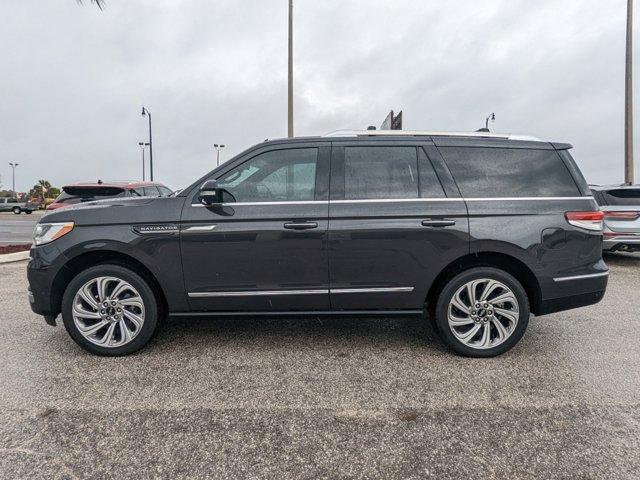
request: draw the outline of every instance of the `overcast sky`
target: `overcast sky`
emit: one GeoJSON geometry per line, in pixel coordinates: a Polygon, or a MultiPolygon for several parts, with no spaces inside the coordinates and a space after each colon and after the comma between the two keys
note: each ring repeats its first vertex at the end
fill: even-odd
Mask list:
{"type": "MultiPolygon", "coordinates": [[[[57,185],[81,181],[140,179],[142,174],[138,141],[147,139],[147,122],[140,114],[141,105],[147,105],[153,116],[155,179],[177,189],[215,167],[214,143],[226,143],[225,159],[266,138],[286,137],[286,54],[287,0],[108,0],[104,12],[87,2],[81,7],[73,0],[4,0],[0,3],[2,64],[0,71],[0,171],[4,188],[11,188],[11,162],[18,162],[16,190],[25,190],[42,177],[57,185]]],[[[405,129],[473,130],[482,126],[487,113],[496,112],[495,131],[531,134],[545,139],[572,143],[574,156],[590,183],[622,182],[623,176],[625,0],[482,0],[295,0],[295,135],[316,135],[339,129],[379,125],[390,109],[404,110],[405,129]]]]}

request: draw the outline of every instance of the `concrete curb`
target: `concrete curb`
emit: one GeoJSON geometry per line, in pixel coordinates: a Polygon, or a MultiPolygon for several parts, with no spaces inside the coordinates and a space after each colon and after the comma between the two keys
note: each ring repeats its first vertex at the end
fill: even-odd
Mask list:
{"type": "Polygon", "coordinates": [[[0,255],[0,264],[9,263],[27,260],[29,259],[29,250],[25,251],[19,252],[0,255]]]}

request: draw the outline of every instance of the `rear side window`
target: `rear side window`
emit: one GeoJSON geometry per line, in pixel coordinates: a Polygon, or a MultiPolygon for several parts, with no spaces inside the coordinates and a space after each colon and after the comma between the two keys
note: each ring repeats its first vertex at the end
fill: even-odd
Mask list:
{"type": "Polygon", "coordinates": [[[640,189],[617,189],[605,191],[602,192],[605,201],[607,205],[624,206],[640,206],[640,189]]]}
{"type": "Polygon", "coordinates": [[[419,169],[420,191],[420,197],[425,198],[438,198],[445,197],[445,193],[432,165],[429,159],[423,150],[419,148],[419,169]]]}
{"type": "Polygon", "coordinates": [[[417,153],[415,147],[396,147],[392,146],[378,147],[345,147],[345,199],[378,199],[401,198],[419,198],[417,153]]]}
{"type": "Polygon", "coordinates": [[[440,147],[442,154],[464,197],[474,198],[507,197],[573,197],[581,195],[576,183],[564,163],[555,150],[455,147],[440,147]]]}

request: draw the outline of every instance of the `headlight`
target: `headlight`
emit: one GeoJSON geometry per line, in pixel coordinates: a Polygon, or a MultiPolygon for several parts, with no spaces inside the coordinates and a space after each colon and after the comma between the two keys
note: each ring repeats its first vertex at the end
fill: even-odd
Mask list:
{"type": "Polygon", "coordinates": [[[33,240],[35,245],[41,245],[49,243],[65,235],[73,230],[74,226],[74,222],[67,222],[63,223],[40,223],[36,225],[33,235],[33,240]]]}

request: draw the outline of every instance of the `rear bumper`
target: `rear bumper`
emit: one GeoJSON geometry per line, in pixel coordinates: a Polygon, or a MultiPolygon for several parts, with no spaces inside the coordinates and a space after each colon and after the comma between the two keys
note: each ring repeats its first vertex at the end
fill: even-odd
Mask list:
{"type": "Polygon", "coordinates": [[[586,274],[569,276],[557,277],[553,279],[554,287],[554,295],[550,298],[543,298],[535,315],[543,315],[561,311],[595,304],[601,301],[605,293],[608,281],[609,271],[602,271],[586,274]]]}
{"type": "Polygon", "coordinates": [[[622,251],[626,251],[631,252],[640,251],[640,235],[628,236],[624,236],[620,236],[614,237],[607,239],[603,241],[603,250],[611,252],[622,251]]]}

